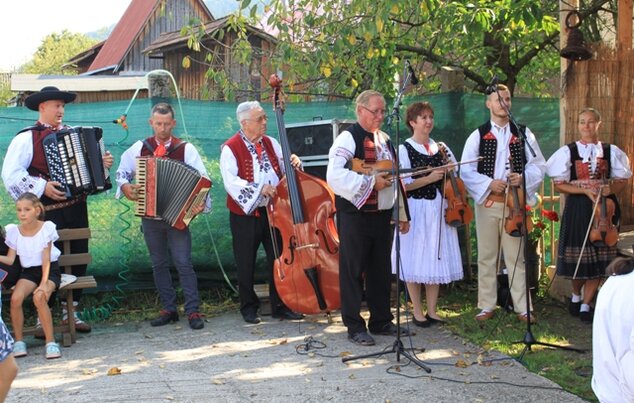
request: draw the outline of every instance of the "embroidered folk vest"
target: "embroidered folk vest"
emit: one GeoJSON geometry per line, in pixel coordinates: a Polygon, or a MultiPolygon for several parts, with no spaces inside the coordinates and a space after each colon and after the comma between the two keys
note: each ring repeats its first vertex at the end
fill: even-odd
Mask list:
{"type": "MultiPolygon", "coordinates": [[[[439,152],[432,156],[423,154],[417,151],[409,142],[405,142],[404,145],[407,149],[408,155],[412,168],[426,167],[435,167],[443,165],[443,159],[441,153],[439,152]]],[[[425,199],[432,200],[436,198],[437,194],[437,190],[441,189],[442,180],[435,182],[414,190],[407,191],[407,196],[416,199],[425,199]]]]}
{"type": "MultiPolygon", "coordinates": [[[[484,159],[478,162],[477,171],[482,174],[486,175],[493,178],[497,154],[497,138],[491,132],[491,122],[489,121],[478,128],[480,136],[479,151],[479,156],[484,157],[484,159]]],[[[519,133],[515,125],[510,125],[511,132],[513,136],[509,144],[509,149],[510,155],[513,160],[513,172],[521,174],[525,161],[525,155],[522,149],[522,144],[518,137],[519,133]]],[[[525,126],[521,125],[522,130],[525,130],[525,126]]]]}
{"type": "MultiPolygon", "coordinates": [[[[236,159],[238,167],[238,176],[250,183],[254,181],[254,172],[253,159],[252,155],[244,143],[239,131],[224,143],[232,152],[236,159]]],[[[264,150],[268,156],[274,171],[281,180],[282,177],[282,171],[271,141],[267,136],[263,136],[262,141],[264,150]]],[[[227,195],[226,204],[229,210],[234,213],[240,215],[246,215],[240,206],[233,199],[230,195],[227,195]]]]}
{"type": "MultiPolygon", "coordinates": [[[[170,145],[166,152],[165,157],[183,162],[185,157],[185,145],[187,142],[173,136],[172,136],[170,145]]],[[[143,140],[143,146],[140,153],[141,156],[152,156],[158,144],[154,136],[143,140]]]]}

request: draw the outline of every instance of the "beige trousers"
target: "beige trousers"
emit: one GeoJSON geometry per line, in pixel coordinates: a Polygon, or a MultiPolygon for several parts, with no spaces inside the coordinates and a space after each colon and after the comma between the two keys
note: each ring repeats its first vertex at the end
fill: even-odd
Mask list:
{"type": "Polygon", "coordinates": [[[525,281],[525,269],[522,237],[512,237],[505,232],[503,227],[504,219],[508,209],[504,209],[504,203],[487,201],[481,205],[476,205],[475,212],[478,259],[478,309],[493,311],[496,307],[497,297],[497,280],[496,265],[500,249],[499,245],[501,241],[503,258],[507,269],[513,305],[516,313],[523,313],[527,311],[525,281]]]}

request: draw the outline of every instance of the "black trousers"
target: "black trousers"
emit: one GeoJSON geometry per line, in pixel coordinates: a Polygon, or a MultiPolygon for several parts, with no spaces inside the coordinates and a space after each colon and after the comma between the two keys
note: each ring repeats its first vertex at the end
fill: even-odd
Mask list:
{"type": "Polygon", "coordinates": [[[271,308],[273,313],[286,308],[281,301],[276,290],[273,275],[273,264],[276,257],[274,251],[268,219],[265,208],[258,208],[259,216],[250,216],[240,215],[230,212],[230,226],[232,234],[234,258],[237,268],[238,289],[240,301],[240,311],[243,316],[257,312],[260,302],[253,288],[257,251],[262,243],[266,254],[266,269],[268,277],[271,308]]]}
{"type": "Polygon", "coordinates": [[[340,241],[340,269],[339,273],[341,298],[341,313],[343,321],[350,335],[366,330],[366,323],[360,314],[364,283],[365,281],[366,300],[370,314],[368,325],[369,331],[379,331],[393,319],[390,308],[391,276],[391,243],[392,239],[390,222],[392,214],[390,210],[368,213],[352,213],[338,212],[337,216],[340,241]]]}
{"type": "MultiPolygon", "coordinates": [[[[57,230],[63,229],[84,228],[89,228],[87,205],[86,201],[82,201],[70,206],[60,209],[45,212],[45,220],[49,220],[56,224],[57,230]]],[[[71,253],[88,253],[88,239],[71,241],[71,253]]],[[[72,274],[78,277],[86,275],[87,269],[87,265],[76,265],[72,267],[72,274]]],[[[83,294],[81,289],[72,290],[73,294],[73,300],[78,302],[83,294]]],[[[56,242],[55,246],[63,252],[62,242],[56,242]]]]}

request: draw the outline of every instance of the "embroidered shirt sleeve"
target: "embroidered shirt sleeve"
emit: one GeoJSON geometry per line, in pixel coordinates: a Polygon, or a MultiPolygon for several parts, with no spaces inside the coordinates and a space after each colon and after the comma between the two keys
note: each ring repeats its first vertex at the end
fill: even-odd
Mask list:
{"type": "Polygon", "coordinates": [[[25,192],[30,192],[35,194],[40,198],[44,193],[47,181],[45,179],[29,175],[27,170],[31,163],[33,156],[33,151],[32,132],[28,131],[19,134],[12,140],[7,150],[2,168],[2,176],[5,186],[11,197],[15,200],[25,192]]]}
{"type": "Polygon", "coordinates": [[[136,163],[136,157],[140,156],[143,144],[141,141],[137,141],[121,155],[119,167],[118,168],[116,174],[117,189],[115,197],[119,199],[122,195],[121,187],[125,184],[132,183],[135,177],[136,163]]]}
{"type": "MultiPolygon", "coordinates": [[[[486,175],[479,173],[477,169],[478,164],[476,162],[472,164],[465,164],[460,166],[460,176],[464,183],[469,193],[474,200],[476,204],[482,204],[489,193],[489,186],[492,180],[491,178],[486,175]]],[[[467,161],[475,159],[479,157],[479,150],[480,138],[479,131],[475,130],[466,140],[461,158],[462,161],[467,161]]]]}
{"type": "Polygon", "coordinates": [[[327,171],[327,181],[334,193],[349,201],[358,208],[362,207],[370,194],[374,185],[374,177],[360,174],[351,170],[348,165],[353,159],[356,147],[353,137],[348,131],[343,131],[335,140],[329,151],[329,159],[327,171]]]}

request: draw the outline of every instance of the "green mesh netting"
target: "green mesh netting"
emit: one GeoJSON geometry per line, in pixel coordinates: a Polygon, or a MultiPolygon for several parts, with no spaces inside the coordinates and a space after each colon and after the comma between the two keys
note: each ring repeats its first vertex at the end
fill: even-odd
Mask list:
{"type": "MultiPolygon", "coordinates": [[[[239,128],[235,115],[236,103],[194,101],[182,100],[182,106],[187,133],[183,134],[183,117],[176,107],[177,128],[175,133],[191,142],[199,149],[213,182],[213,212],[195,219],[191,225],[193,236],[193,258],[202,286],[224,282],[218,261],[220,261],[231,280],[235,280],[235,268],[232,255],[232,242],[225,203],[226,194],[222,185],[218,162],[220,145],[239,128]],[[212,244],[212,236],[218,251],[218,258],[212,244]]],[[[133,215],[131,202],[114,200],[114,191],[89,198],[90,225],[92,233],[90,249],[94,259],[88,271],[96,277],[102,289],[111,289],[121,271],[130,269],[127,276],[129,282],[126,288],[137,289],[153,287],[149,257],[140,230],[140,218],[133,215]]],[[[150,99],[137,99],[131,105],[127,115],[128,132],[112,122],[126,111],[130,101],[84,104],[70,104],[66,106],[65,123],[74,126],[101,126],[104,130],[105,143],[116,159],[112,173],[112,178],[120,156],[133,142],[151,135],[148,120],[151,106],[150,99]]],[[[488,118],[488,111],[484,105],[484,95],[450,93],[430,96],[404,98],[401,112],[404,116],[405,107],[413,101],[424,100],[431,102],[435,110],[435,128],[431,137],[446,142],[459,159],[467,136],[488,118]]],[[[528,99],[514,98],[513,113],[518,122],[527,124],[538,137],[543,154],[548,158],[559,146],[559,101],[555,99],[528,99]]],[[[285,115],[286,124],[308,122],[317,116],[326,119],[354,119],[354,109],[349,101],[287,104],[285,115]]],[[[0,109],[0,154],[3,158],[9,143],[17,131],[34,123],[38,114],[22,107],[0,109]]],[[[13,202],[4,188],[0,184],[0,224],[16,222],[13,202]]],[[[274,119],[269,119],[268,134],[278,137],[274,119]]],[[[400,128],[401,141],[410,136],[402,122],[400,128]]],[[[271,118],[273,113],[270,105],[264,105],[271,118]]],[[[393,104],[388,99],[388,110],[393,104]]]]}

